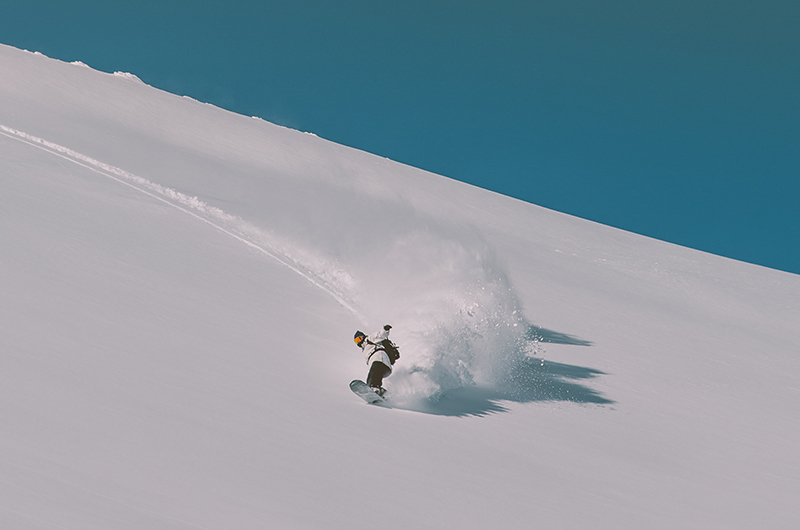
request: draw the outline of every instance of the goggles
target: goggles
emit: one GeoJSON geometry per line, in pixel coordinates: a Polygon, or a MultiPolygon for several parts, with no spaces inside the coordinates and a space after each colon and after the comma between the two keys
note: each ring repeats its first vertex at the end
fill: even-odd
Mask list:
{"type": "Polygon", "coordinates": [[[365,337],[363,336],[358,336],[354,338],[354,343],[355,341],[356,345],[360,346],[362,342],[363,342],[365,337]]]}

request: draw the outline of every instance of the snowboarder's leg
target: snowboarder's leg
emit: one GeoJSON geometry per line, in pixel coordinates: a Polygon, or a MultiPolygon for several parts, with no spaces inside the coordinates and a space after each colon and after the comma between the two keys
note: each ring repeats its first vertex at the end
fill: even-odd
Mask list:
{"type": "Polygon", "coordinates": [[[391,372],[391,369],[381,362],[377,361],[372,363],[367,378],[367,385],[372,388],[379,389],[382,387],[382,379],[391,372]]]}

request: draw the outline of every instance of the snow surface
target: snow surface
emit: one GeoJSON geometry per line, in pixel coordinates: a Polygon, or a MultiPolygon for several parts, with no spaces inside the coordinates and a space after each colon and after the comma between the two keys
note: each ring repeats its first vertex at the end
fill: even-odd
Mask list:
{"type": "Polygon", "coordinates": [[[128,75],[108,74],[0,45],[0,422],[0,528],[29,529],[497,528],[758,528],[800,528],[800,383],[800,277],[667,244],[544,209],[305,134],[154,89],[128,75]],[[351,341],[355,328],[370,332],[388,322],[403,355],[387,383],[392,406],[368,406],[350,392],[348,382],[366,375],[362,357],[351,341]]]}

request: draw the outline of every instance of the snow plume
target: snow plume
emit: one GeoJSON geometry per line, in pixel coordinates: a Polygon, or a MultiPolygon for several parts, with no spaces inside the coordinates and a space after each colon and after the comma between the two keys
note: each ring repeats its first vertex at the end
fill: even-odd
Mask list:
{"type": "Polygon", "coordinates": [[[476,384],[493,387],[507,383],[513,366],[520,360],[535,352],[535,345],[528,337],[529,324],[523,315],[515,293],[489,247],[472,234],[461,238],[442,238],[441,234],[417,233],[398,239],[387,259],[397,261],[390,281],[376,292],[386,297],[382,303],[396,305],[399,332],[397,337],[402,346],[403,362],[398,364],[392,382],[395,395],[435,398],[450,390],[476,384]]]}
{"type": "MultiPolygon", "coordinates": [[[[386,386],[391,386],[393,400],[436,399],[450,390],[475,385],[493,388],[507,385],[515,365],[538,351],[538,345],[529,335],[530,324],[523,315],[516,293],[490,245],[474,226],[458,226],[420,214],[401,201],[389,203],[385,200],[366,207],[363,200],[360,209],[365,218],[352,226],[360,226],[357,238],[364,243],[356,246],[347,264],[356,282],[353,303],[371,319],[365,325],[370,333],[386,322],[395,326],[391,337],[401,346],[401,358],[386,386]]],[[[335,249],[341,256],[344,249],[335,249]]]]}
{"type": "MultiPolygon", "coordinates": [[[[506,383],[515,364],[529,355],[536,348],[529,335],[530,325],[524,317],[516,294],[490,243],[476,227],[422,212],[414,206],[413,190],[392,190],[390,185],[372,188],[360,186],[357,176],[351,179],[289,179],[274,183],[264,198],[262,217],[259,221],[307,252],[305,258],[336,265],[344,271],[351,284],[337,283],[344,299],[363,316],[356,325],[367,333],[377,332],[386,322],[394,326],[391,336],[401,347],[401,358],[387,384],[395,396],[435,398],[450,390],[476,384],[495,387],[506,383]]],[[[310,269],[320,270],[314,263],[308,262],[310,269]]],[[[382,175],[372,175],[379,182],[382,175]]]]}

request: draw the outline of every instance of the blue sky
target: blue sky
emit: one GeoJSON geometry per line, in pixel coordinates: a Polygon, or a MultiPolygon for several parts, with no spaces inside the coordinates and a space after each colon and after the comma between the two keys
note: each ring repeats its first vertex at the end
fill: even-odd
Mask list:
{"type": "Polygon", "coordinates": [[[80,60],[102,71],[128,70],[153,86],[301,130],[543,206],[682,245],[800,274],[800,30],[800,3],[795,0],[757,1],[672,0],[665,2],[634,0],[462,1],[307,0],[275,1],[70,1],[4,0],[0,12],[0,42],[68,61],[80,60]]]}

